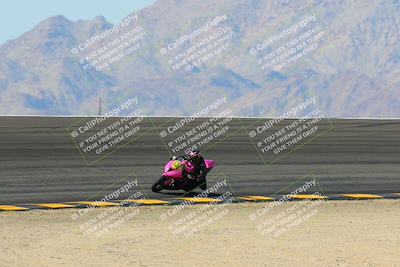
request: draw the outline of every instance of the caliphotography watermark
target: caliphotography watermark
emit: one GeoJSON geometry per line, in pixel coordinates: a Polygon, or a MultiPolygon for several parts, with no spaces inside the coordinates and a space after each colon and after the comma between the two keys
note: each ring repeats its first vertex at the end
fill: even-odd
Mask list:
{"type": "Polygon", "coordinates": [[[209,187],[201,193],[191,192],[182,197],[183,202],[169,208],[159,216],[161,220],[167,223],[167,227],[173,237],[182,238],[190,238],[195,234],[205,229],[212,224],[214,224],[230,213],[231,204],[237,201],[237,197],[228,182],[225,176],[221,176],[216,178],[207,180],[209,187]],[[200,206],[192,206],[197,203],[200,203],[200,206]]]}
{"type": "Polygon", "coordinates": [[[298,148],[320,136],[333,128],[329,119],[324,119],[324,114],[317,104],[315,96],[306,99],[301,103],[295,106],[276,118],[266,119],[261,119],[248,128],[248,134],[264,163],[273,163],[281,159],[288,154],[298,148]]]}
{"type": "Polygon", "coordinates": [[[103,158],[115,151],[122,146],[134,140],[152,129],[153,128],[148,129],[144,126],[146,123],[146,119],[144,111],[139,105],[139,101],[137,97],[132,97],[127,99],[122,103],[103,115],[88,119],[83,119],[75,123],[68,128],[68,132],[83,158],[85,162],[89,165],[93,164],[103,158]]]}
{"type": "Polygon", "coordinates": [[[220,141],[232,134],[233,113],[227,104],[228,104],[226,96],[214,100],[190,116],[171,120],[159,127],[159,134],[171,155],[186,154],[192,149],[201,149],[203,150],[220,141]]]}
{"type": "Polygon", "coordinates": [[[275,71],[279,72],[289,68],[305,56],[310,55],[320,47],[325,33],[321,25],[319,25],[315,14],[308,14],[295,23],[286,28],[271,35],[267,38],[250,49],[249,53],[252,55],[257,57],[257,62],[261,69],[265,72],[275,71]]]}
{"type": "Polygon", "coordinates": [[[120,23],[112,27],[92,36],[71,49],[71,54],[79,58],[79,63],[84,71],[91,70],[101,71],[110,66],[118,62],[122,59],[133,55],[138,51],[143,48],[142,40],[147,36],[145,29],[140,25],[138,23],[139,18],[137,14],[128,16],[120,23]]]}
{"type": "Polygon", "coordinates": [[[315,176],[310,175],[304,179],[291,185],[292,190],[288,194],[282,195],[274,201],[267,202],[263,207],[259,208],[253,213],[249,214],[249,220],[255,223],[257,231],[264,237],[273,238],[277,238],[289,232],[294,230],[318,215],[319,209],[322,203],[324,203],[325,199],[315,176]]]}
{"type": "Polygon", "coordinates": [[[133,179],[128,181],[117,189],[104,195],[100,200],[77,202],[77,204],[84,204],[88,207],[79,210],[71,215],[71,219],[78,224],[79,230],[84,236],[93,236],[100,237],[107,233],[120,227],[126,222],[139,215],[140,210],[137,206],[141,203],[134,201],[147,199],[142,186],[139,183],[137,178],[131,178],[133,179]],[[107,207],[103,209],[98,209],[102,207],[107,207]]]}
{"type": "Polygon", "coordinates": [[[232,27],[223,24],[228,20],[227,15],[221,15],[213,18],[203,25],[191,32],[187,33],[168,43],[160,49],[160,54],[163,56],[168,57],[168,63],[174,71],[183,70],[187,72],[191,71],[195,68],[198,68],[204,65],[212,59],[218,56],[222,56],[225,51],[227,51],[234,37],[234,32],[232,27]]]}

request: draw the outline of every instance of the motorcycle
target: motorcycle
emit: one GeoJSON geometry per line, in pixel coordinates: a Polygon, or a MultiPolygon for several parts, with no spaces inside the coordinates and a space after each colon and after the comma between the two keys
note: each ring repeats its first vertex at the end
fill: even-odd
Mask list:
{"type": "MultiPolygon", "coordinates": [[[[169,190],[179,190],[183,189],[184,191],[188,192],[198,187],[203,190],[207,189],[206,179],[197,179],[197,177],[194,177],[195,168],[190,158],[184,156],[172,157],[169,162],[167,162],[164,168],[164,172],[159,180],[152,185],[152,191],[157,193],[164,189],[169,190]],[[184,178],[189,176],[193,178],[191,179],[184,178]],[[183,173],[186,172],[186,175],[183,173]]],[[[215,160],[205,160],[206,172],[204,176],[215,167],[215,160]]]]}

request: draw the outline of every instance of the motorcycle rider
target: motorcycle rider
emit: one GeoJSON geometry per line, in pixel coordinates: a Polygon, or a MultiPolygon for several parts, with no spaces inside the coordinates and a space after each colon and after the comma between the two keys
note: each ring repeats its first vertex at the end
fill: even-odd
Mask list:
{"type": "Polygon", "coordinates": [[[189,160],[193,165],[195,169],[194,174],[194,178],[196,178],[200,180],[205,180],[206,176],[206,164],[204,159],[201,155],[199,150],[197,149],[193,149],[189,151],[189,160]]]}

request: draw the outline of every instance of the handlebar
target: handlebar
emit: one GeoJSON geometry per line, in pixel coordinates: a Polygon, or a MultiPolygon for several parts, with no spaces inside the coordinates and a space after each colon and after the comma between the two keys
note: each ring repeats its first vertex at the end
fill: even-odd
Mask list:
{"type": "Polygon", "coordinates": [[[190,160],[190,157],[187,157],[183,155],[178,155],[180,156],[175,156],[168,158],[171,160],[177,160],[181,159],[186,160],[190,160]]]}

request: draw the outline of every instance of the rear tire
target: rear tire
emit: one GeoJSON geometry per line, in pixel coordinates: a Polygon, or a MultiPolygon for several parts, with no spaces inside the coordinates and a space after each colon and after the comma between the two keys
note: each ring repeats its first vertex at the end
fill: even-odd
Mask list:
{"type": "Polygon", "coordinates": [[[193,190],[195,187],[194,185],[193,187],[193,182],[190,180],[189,179],[183,189],[185,192],[189,192],[193,190]]]}
{"type": "Polygon", "coordinates": [[[199,187],[201,190],[206,190],[207,188],[207,184],[206,180],[204,180],[199,187]]]}
{"type": "Polygon", "coordinates": [[[157,182],[153,184],[152,188],[151,188],[153,192],[157,193],[161,191],[163,188],[164,190],[164,186],[163,186],[165,181],[165,177],[163,175],[157,182]]]}
{"type": "Polygon", "coordinates": [[[197,187],[197,183],[194,181],[189,179],[189,180],[186,181],[186,184],[184,188],[182,189],[186,192],[189,192],[193,190],[197,187]]]}

